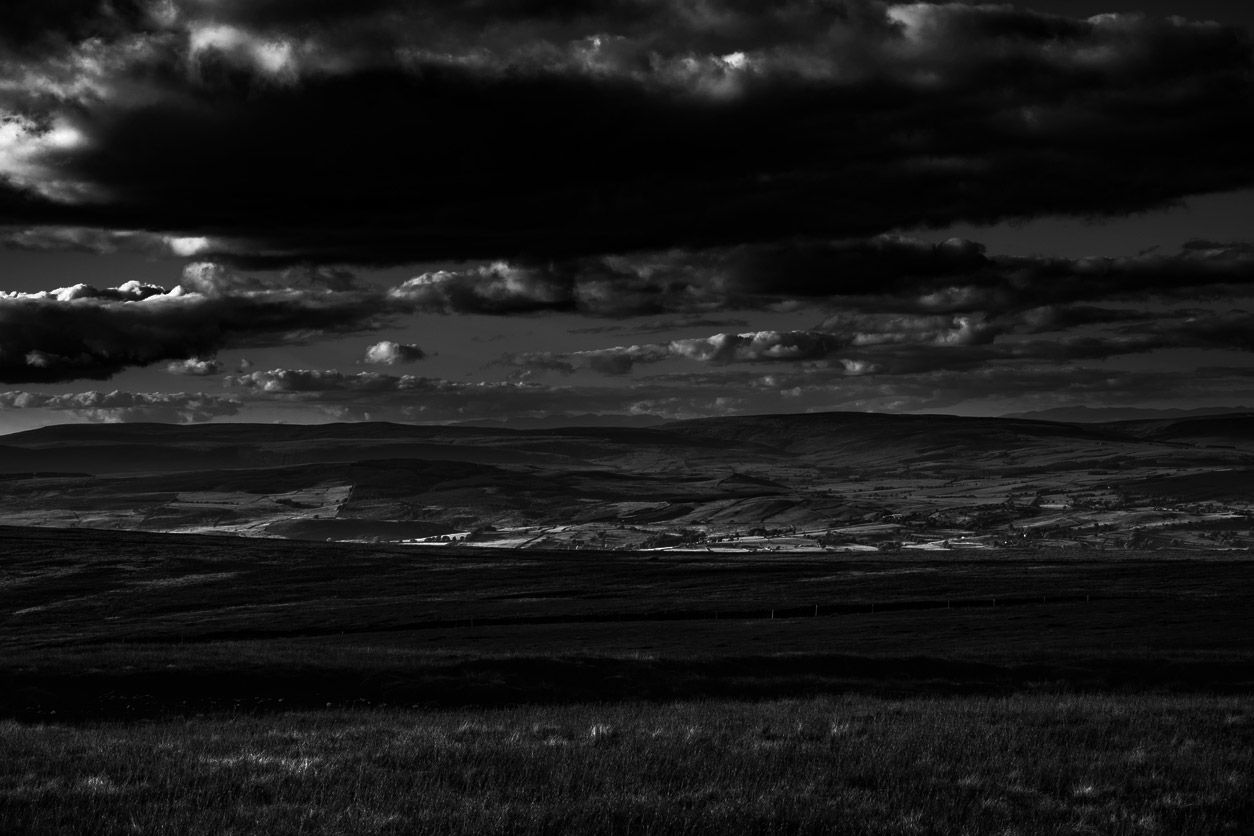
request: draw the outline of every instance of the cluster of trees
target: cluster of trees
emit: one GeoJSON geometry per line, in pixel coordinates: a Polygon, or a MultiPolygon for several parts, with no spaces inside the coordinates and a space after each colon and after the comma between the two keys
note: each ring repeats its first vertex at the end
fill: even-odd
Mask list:
{"type": "Polygon", "coordinates": [[[698,529],[684,527],[680,529],[659,533],[647,538],[640,544],[639,548],[660,548],[698,544],[706,541],[708,534],[698,529]]]}

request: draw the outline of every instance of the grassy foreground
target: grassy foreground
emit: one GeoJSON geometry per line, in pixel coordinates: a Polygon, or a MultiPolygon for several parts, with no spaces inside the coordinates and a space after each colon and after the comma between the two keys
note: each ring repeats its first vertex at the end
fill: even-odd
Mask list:
{"type": "Polygon", "coordinates": [[[225,716],[78,727],[0,722],[0,833],[29,834],[439,834],[761,834],[824,833],[939,834],[1247,834],[1254,825],[1254,702],[1242,697],[1155,695],[1026,696],[893,699],[852,696],[750,703],[729,701],[567,705],[443,711],[383,710],[225,716]]]}
{"type": "Polygon", "coordinates": [[[15,834],[599,834],[1254,834],[1254,563],[1248,556],[1007,552],[989,555],[675,555],[441,552],[121,533],[0,530],[0,836],[15,834]]]}

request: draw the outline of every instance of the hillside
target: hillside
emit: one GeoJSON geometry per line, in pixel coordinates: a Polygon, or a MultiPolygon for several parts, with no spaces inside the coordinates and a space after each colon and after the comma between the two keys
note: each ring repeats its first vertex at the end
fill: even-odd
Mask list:
{"type": "Polygon", "coordinates": [[[1254,472],[1254,417],[1242,414],[1078,424],[1026,419],[836,413],[699,419],[647,427],[509,428],[417,426],[377,423],[316,425],[62,425],[0,437],[0,524],[354,540],[464,542],[513,547],[776,549],[986,548],[1026,540],[1101,547],[1247,548],[1252,542],[1247,473],[1254,472]]]}

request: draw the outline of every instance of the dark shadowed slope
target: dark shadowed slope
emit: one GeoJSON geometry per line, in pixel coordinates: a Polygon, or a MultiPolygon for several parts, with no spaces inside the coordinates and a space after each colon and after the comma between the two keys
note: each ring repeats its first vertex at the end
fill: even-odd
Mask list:
{"type": "Polygon", "coordinates": [[[691,438],[714,439],[738,445],[756,445],[785,452],[811,464],[892,466],[934,461],[957,466],[971,458],[1021,450],[1086,449],[1096,444],[1124,444],[1138,441],[1106,428],[1049,422],[994,418],[973,418],[944,415],[890,415],[863,413],[834,412],[799,415],[777,415],[693,420],[664,425],[663,429],[691,438]]]}
{"type": "Polygon", "coordinates": [[[977,457],[1027,450],[1078,452],[1101,446],[1199,440],[1237,443],[1254,439],[1254,415],[1239,415],[1082,425],[1035,420],[833,412],[799,415],[772,415],[690,420],[648,428],[590,427],[523,430],[365,423],[316,425],[248,424],[166,425],[160,424],[58,425],[0,437],[0,472],[66,471],[118,473],[261,467],[390,458],[466,461],[563,467],[592,462],[614,465],[617,460],[646,453],[660,459],[651,467],[641,460],[628,462],[633,469],[721,460],[731,467],[743,461],[791,459],[802,465],[890,465],[949,460],[952,465],[977,457]]]}
{"type": "Polygon", "coordinates": [[[1153,441],[1178,442],[1197,444],[1225,444],[1254,449],[1254,413],[1237,413],[1176,419],[1123,421],[1102,425],[1112,430],[1135,437],[1153,441]]]}
{"type": "Polygon", "coordinates": [[[561,469],[635,456],[634,469],[672,469],[692,460],[717,456],[733,461],[752,456],[753,450],[730,450],[720,438],[705,439],[643,428],[574,428],[527,430],[405,425],[385,423],[353,423],[321,425],[251,424],[212,424],[180,426],[158,424],[60,425],[0,437],[0,472],[83,471],[98,474],[184,471],[211,468],[257,468],[384,458],[463,461],[490,464],[529,464],[561,469]],[[641,452],[651,453],[658,461],[638,460],[641,452]]]}
{"type": "Polygon", "coordinates": [[[1076,423],[1107,423],[1121,421],[1179,420],[1207,416],[1254,413],[1254,408],[1244,406],[1185,409],[1178,408],[1158,409],[1131,407],[1097,407],[1071,406],[1017,413],[1004,414],[1000,417],[1076,423]]]}

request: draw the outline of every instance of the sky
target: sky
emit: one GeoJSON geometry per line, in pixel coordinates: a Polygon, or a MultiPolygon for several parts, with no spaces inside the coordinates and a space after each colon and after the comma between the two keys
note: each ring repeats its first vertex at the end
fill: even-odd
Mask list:
{"type": "Polygon", "coordinates": [[[825,0],[10,0],[0,6],[0,433],[60,422],[343,421],[648,421],[724,415],[841,410],[995,415],[1072,406],[1182,408],[1254,405],[1254,5],[1223,0],[1037,0],[1012,5],[825,0]]]}

